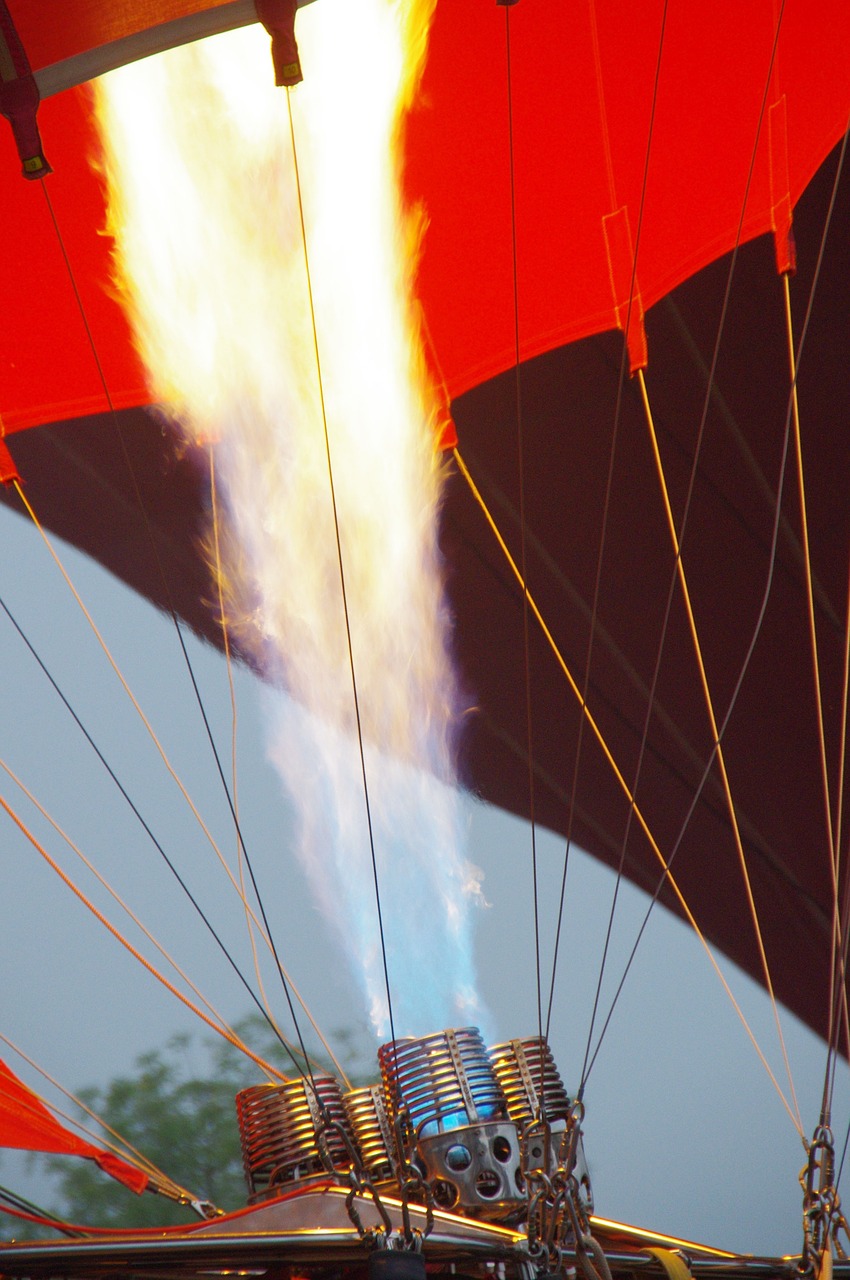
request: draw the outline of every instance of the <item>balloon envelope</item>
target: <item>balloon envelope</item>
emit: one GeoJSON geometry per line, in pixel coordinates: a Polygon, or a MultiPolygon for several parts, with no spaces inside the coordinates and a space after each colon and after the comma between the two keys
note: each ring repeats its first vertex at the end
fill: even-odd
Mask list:
{"type": "MultiPolygon", "coordinates": [[[[844,130],[850,109],[850,17],[844,5],[787,0],[778,32],[773,4],[645,3],[639,24],[622,0],[566,7],[557,0],[528,0],[512,8],[439,0],[424,83],[406,129],[406,185],[429,215],[418,284],[436,357],[453,400],[462,451],[517,558],[524,539],[528,585],[581,689],[621,771],[703,930],[760,981],[764,979],[719,773],[642,406],[621,354],[627,321],[632,364],[648,351],[647,381],[748,867],[777,994],[817,1030],[826,1030],[833,889],[805,595],[799,495],[793,453],[785,454],[790,383],[777,259],[787,261],[792,205],[800,267],[791,287],[799,334],[824,228],[836,159],[803,191],[844,130]]],[[[7,175],[0,263],[5,305],[0,316],[1,412],[11,450],[41,518],[216,642],[196,541],[207,499],[206,477],[147,410],[147,391],[122,312],[110,292],[102,192],[86,161],[96,150],[85,89],[45,101],[39,119],[51,164],[50,209],[38,184],[19,181],[11,140],[3,139],[0,161],[7,175]],[[150,553],[149,521],[165,575],[150,553]]],[[[476,706],[462,748],[466,781],[487,799],[570,836],[653,892],[661,869],[550,650],[532,621],[525,651],[523,596],[462,480],[450,481],[443,535],[463,680],[476,706]]],[[[835,822],[842,771],[844,647],[848,569],[846,251],[833,229],[804,349],[799,382],[830,809],[835,822]]],[[[844,187],[833,225],[846,225],[844,187]]]]}

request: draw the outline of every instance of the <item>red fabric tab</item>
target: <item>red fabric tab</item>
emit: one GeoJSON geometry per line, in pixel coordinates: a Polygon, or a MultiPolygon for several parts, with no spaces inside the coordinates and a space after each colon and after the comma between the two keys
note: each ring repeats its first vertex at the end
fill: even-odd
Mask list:
{"type": "Polygon", "coordinates": [[[438,419],[436,431],[436,441],[438,449],[443,452],[449,452],[458,446],[458,438],[456,425],[451,415],[447,412],[438,419]]]}
{"type": "Polygon", "coordinates": [[[272,55],[275,73],[275,82],[277,86],[293,86],[303,79],[295,36],[295,17],[297,6],[297,0],[255,0],[257,16],[272,37],[272,55]]]}
{"type": "Polygon", "coordinates": [[[45,177],[51,170],[44,156],[36,118],[40,97],[25,51],[4,0],[0,0],[0,111],[10,122],[21,162],[23,175],[30,180],[45,177]]]}
{"type": "Polygon", "coordinates": [[[626,339],[628,348],[631,375],[646,367],[648,358],[643,303],[637,278],[627,207],[623,206],[615,212],[602,218],[616,326],[625,332],[628,324],[626,339]]]}
{"type": "Polygon", "coordinates": [[[4,485],[8,486],[16,482],[21,482],[21,478],[11,454],[4,440],[0,437],[0,480],[4,485]]]}
{"type": "Polygon", "coordinates": [[[780,275],[793,274],[796,270],[796,249],[792,226],[792,205],[790,189],[788,154],[786,98],[783,94],[769,109],[769,138],[771,215],[777,270],[780,275]]]}
{"type": "Polygon", "coordinates": [[[0,1060],[0,1146],[24,1150],[74,1155],[92,1159],[106,1172],[138,1194],[144,1191],[150,1181],[145,1173],[116,1156],[80,1138],[58,1122],[39,1098],[0,1060]]]}

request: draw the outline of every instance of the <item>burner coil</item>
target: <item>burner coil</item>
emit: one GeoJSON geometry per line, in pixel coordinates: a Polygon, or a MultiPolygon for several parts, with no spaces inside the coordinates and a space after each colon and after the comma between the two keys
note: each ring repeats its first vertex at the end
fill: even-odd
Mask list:
{"type": "Polygon", "coordinates": [[[263,1084],[247,1088],[237,1093],[236,1102],[245,1174],[251,1201],[276,1194],[282,1185],[344,1171],[350,1167],[350,1156],[343,1136],[336,1127],[346,1128],[346,1118],[338,1082],[330,1075],[314,1074],[311,1081],[304,1079],[281,1084],[263,1084]],[[326,1120],[332,1127],[326,1131],[326,1120]]]}
{"type": "Polygon", "coordinates": [[[348,1123],[363,1165],[374,1187],[398,1182],[397,1162],[394,1153],[394,1143],[391,1120],[388,1111],[383,1086],[371,1085],[351,1090],[343,1095],[343,1103],[348,1123]]]}
{"type": "Polygon", "coordinates": [[[506,1097],[509,1115],[521,1131],[539,1117],[551,1124],[569,1119],[571,1104],[549,1046],[545,1039],[538,1037],[528,1037],[493,1046],[489,1053],[495,1075],[506,1097]]]}
{"type": "Polygon", "coordinates": [[[507,1103],[477,1028],[463,1028],[385,1044],[377,1052],[393,1120],[402,1122],[407,1161],[420,1167],[439,1207],[494,1221],[510,1221],[520,1218],[526,1203],[521,1174],[518,1132],[508,1115],[507,1103]]]}
{"type": "Polygon", "coordinates": [[[404,1110],[416,1135],[424,1137],[483,1120],[507,1118],[507,1103],[495,1075],[480,1033],[475,1027],[449,1030],[416,1039],[397,1040],[380,1047],[378,1057],[388,1098],[394,1114],[404,1110]]]}

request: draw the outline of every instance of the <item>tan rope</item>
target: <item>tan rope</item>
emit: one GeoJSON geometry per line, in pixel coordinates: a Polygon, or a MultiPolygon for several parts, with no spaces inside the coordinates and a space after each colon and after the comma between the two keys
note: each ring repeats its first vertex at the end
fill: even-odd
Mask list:
{"type": "MultiPolygon", "coordinates": [[[[657,860],[681,907],[683,913],[697,936],[757,1055],[797,1132],[803,1137],[802,1121],[789,1104],[710,947],[663,856],[651,829],[616,762],[592,713],[581,695],[579,688],[561,652],[537,605],[533,595],[529,590],[527,596],[529,606],[557,662],[580,706],[582,714],[595,737],[657,860]]],[[[458,467],[481,510],[517,582],[526,591],[519,569],[486,503],[463,460],[458,449],[453,449],[453,455],[458,467]]]]}
{"type": "Polygon", "coordinates": [[[129,686],[108,646],[76,588],[18,481],[14,481],[14,486],[28,514],[43,540],[46,547],[88,623],[106,658],[130,701],[140,718],[165,766],[190,808],[217,857],[237,891],[238,887],[234,877],[215,840],[170,761],[151,724],[129,686]]]}
{"type": "Polygon", "coordinates": [[[237,1039],[241,1040],[227,1021],[202,993],[194,982],[162,945],[79,847],[47,811],[37,798],[7,764],[0,758],[0,767],[22,792],[65,843],[69,847],[156,949],[163,958],[186,984],[214,1018],[237,1039]]]}
{"type": "Polygon", "coordinates": [[[220,547],[214,446],[211,441],[208,446],[213,539],[215,564],[214,568],[219,607],[219,617],[222,633],[231,708],[231,783],[236,833],[237,857],[240,890],[251,949],[254,970],[264,1008],[276,1032],[280,1033],[270,1007],[261,972],[255,932],[249,908],[245,883],[244,850],[239,819],[238,779],[237,770],[237,737],[238,715],[232,664],[229,631],[224,603],[220,547]]]}
{"type": "MultiPolygon", "coordinates": [[[[829,862],[833,900],[833,915],[831,935],[828,1044],[833,1044],[835,1012],[835,979],[840,968],[840,994],[846,1033],[850,1045],[850,1029],[841,932],[841,915],[839,897],[840,847],[836,838],[840,831],[843,796],[843,774],[847,701],[847,683],[845,675],[840,755],[841,770],[838,780],[835,826],[830,802],[822,691],[814,601],[800,417],[789,277],[785,272],[783,279],[784,312],[791,387],[791,401],[800,506],[802,555],[817,718],[817,727],[824,806],[829,847],[829,862]]],[[[847,664],[845,640],[845,673],[847,664]]]]}
{"type": "Polygon", "coordinates": [[[705,665],[671,504],[643,370],[638,370],[637,375],[676,564],[676,570],[687,615],[714,746],[732,831],[750,913],[753,924],[766,987],[769,994],[775,1024],[799,1130],[802,1134],[802,1123],[780,1016],[745,854],[705,665]]]}
{"type": "Polygon", "coordinates": [[[0,806],[41,856],[79,900],[123,947],[160,983],[217,1034],[241,1051],[264,1071],[281,1080],[288,1078],[243,1043],[236,1035],[219,1025],[183,993],[133,946],[82,891],[52,857],[2,795],[0,795],[0,806]]]}
{"type": "Polygon", "coordinates": [[[799,406],[791,308],[789,277],[785,273],[782,278],[784,289],[786,332],[791,383],[791,400],[801,517],[802,557],[803,564],[816,700],[818,739],[820,752],[823,795],[831,861],[835,864],[837,855],[830,802],[823,715],[822,694],[814,604],[803,463],[799,406]]]}

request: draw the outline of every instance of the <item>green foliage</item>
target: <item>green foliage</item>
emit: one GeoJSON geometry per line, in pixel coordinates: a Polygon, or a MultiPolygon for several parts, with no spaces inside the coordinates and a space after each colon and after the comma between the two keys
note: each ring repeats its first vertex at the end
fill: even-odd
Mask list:
{"type": "MultiPolygon", "coordinates": [[[[217,1036],[198,1041],[184,1034],[169,1041],[164,1050],[148,1052],[137,1059],[133,1077],[116,1077],[106,1087],[80,1090],[82,1101],[145,1157],[187,1191],[228,1211],[247,1203],[234,1098],[239,1090],[262,1079],[259,1068],[236,1048],[217,1036]]],[[[49,1210],[65,1222],[120,1227],[158,1226],[198,1220],[193,1211],[149,1191],[138,1196],[103,1173],[93,1162],[66,1157],[48,1157],[45,1164],[55,1178],[58,1198],[49,1210]]],[[[293,1064],[259,1014],[252,1016],[237,1025],[237,1033],[258,1054],[291,1076],[293,1064]]],[[[357,1058],[351,1033],[338,1037],[344,1044],[347,1056],[357,1058]]],[[[15,1236],[33,1235],[16,1224],[15,1236]]]]}

